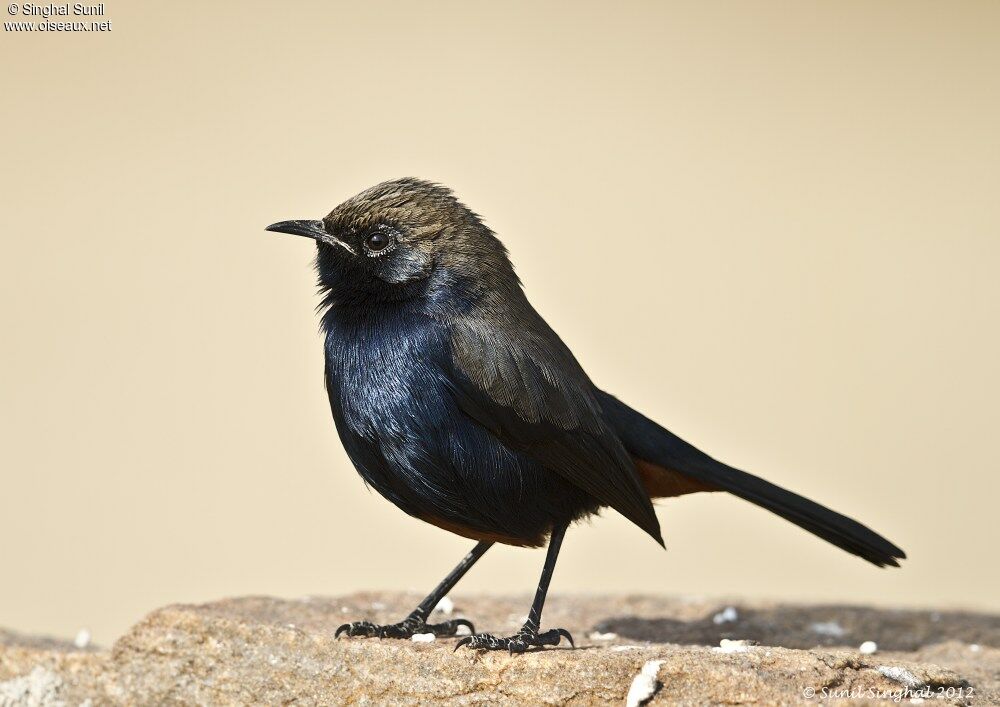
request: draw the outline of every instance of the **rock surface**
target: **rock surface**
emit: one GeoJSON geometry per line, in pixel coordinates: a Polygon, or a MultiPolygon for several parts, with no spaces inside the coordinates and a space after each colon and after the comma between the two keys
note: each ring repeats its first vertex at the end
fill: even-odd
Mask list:
{"type": "MultiPolygon", "coordinates": [[[[544,626],[569,628],[577,640],[578,649],[556,648],[519,656],[452,650],[455,638],[429,642],[333,638],[334,629],[345,621],[362,618],[386,622],[400,620],[421,597],[414,595],[369,593],[339,598],[276,599],[253,596],[199,605],[178,605],[156,610],[108,649],[78,650],[70,643],[0,632],[0,705],[67,705],[288,704],[302,705],[443,703],[448,704],[623,704],[634,680],[649,661],[659,661],[645,670],[656,678],[638,682],[635,697],[653,693],[647,704],[836,704],[880,702],[896,704],[922,698],[941,704],[1000,704],[1000,616],[983,614],[641,597],[551,597],[546,608],[544,626]],[[863,655],[857,647],[867,639],[879,644],[875,654],[863,655]]],[[[453,615],[470,617],[480,630],[511,633],[522,623],[530,598],[458,596],[453,615]]]]}

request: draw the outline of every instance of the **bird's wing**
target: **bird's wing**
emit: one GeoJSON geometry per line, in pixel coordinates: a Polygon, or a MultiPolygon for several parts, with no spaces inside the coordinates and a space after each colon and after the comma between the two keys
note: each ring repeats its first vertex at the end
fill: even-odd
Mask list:
{"type": "Polygon", "coordinates": [[[496,322],[466,319],[450,323],[450,357],[446,379],[459,408],[507,446],[531,456],[546,469],[556,473],[593,496],[599,503],[612,507],[648,533],[662,545],[658,521],[632,461],[613,430],[606,424],[594,387],[567,347],[535,312],[517,327],[497,326],[496,322]]]}

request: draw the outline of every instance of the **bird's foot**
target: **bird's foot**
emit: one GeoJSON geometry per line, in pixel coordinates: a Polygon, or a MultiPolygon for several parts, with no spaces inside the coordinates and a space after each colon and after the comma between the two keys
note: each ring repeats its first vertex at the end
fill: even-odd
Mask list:
{"type": "Polygon", "coordinates": [[[474,634],[474,625],[466,619],[456,619],[437,624],[428,624],[425,617],[416,614],[412,614],[401,622],[387,625],[380,625],[367,621],[358,621],[344,624],[339,627],[335,633],[335,638],[344,633],[348,636],[355,637],[369,637],[407,639],[416,634],[424,634],[429,633],[443,637],[456,635],[459,626],[465,626],[474,634]]]}
{"type": "Polygon", "coordinates": [[[539,633],[537,628],[525,625],[516,635],[508,637],[498,637],[487,633],[475,634],[463,638],[455,645],[455,650],[463,646],[478,650],[506,650],[510,653],[523,653],[534,647],[555,646],[559,644],[562,638],[566,638],[571,646],[575,648],[575,644],[571,635],[567,630],[560,628],[539,633]]]}

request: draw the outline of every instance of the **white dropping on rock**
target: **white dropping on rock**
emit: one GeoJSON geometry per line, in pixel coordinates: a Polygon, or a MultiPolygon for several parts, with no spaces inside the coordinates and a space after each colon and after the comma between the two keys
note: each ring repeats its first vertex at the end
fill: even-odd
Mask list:
{"type": "Polygon", "coordinates": [[[472,632],[468,626],[462,624],[456,627],[456,635],[463,636],[472,635],[472,632]]]}
{"type": "Polygon", "coordinates": [[[650,699],[657,690],[657,676],[660,666],[666,661],[660,660],[650,660],[644,664],[639,674],[633,679],[626,698],[626,707],[638,707],[650,699]]]}
{"type": "Polygon", "coordinates": [[[859,647],[859,652],[865,655],[870,655],[875,653],[878,649],[877,643],[869,640],[862,643],[859,647]]]}
{"type": "Polygon", "coordinates": [[[440,612],[449,615],[453,613],[454,609],[454,603],[448,596],[444,596],[435,607],[434,611],[440,612]]]}
{"type": "Polygon", "coordinates": [[[721,612],[717,613],[713,616],[713,623],[717,625],[730,622],[734,622],[738,620],[738,613],[735,607],[727,606],[721,612]]]}
{"type": "Polygon", "coordinates": [[[606,641],[614,640],[618,638],[618,634],[611,632],[603,633],[596,631],[589,633],[589,637],[591,640],[606,641]]]}
{"type": "Polygon", "coordinates": [[[738,653],[747,652],[750,647],[757,645],[757,641],[744,639],[739,640],[721,639],[719,647],[714,647],[712,650],[719,653],[738,653]]]}
{"type": "Polygon", "coordinates": [[[422,634],[413,634],[411,637],[411,641],[417,643],[427,643],[434,642],[436,638],[435,634],[431,633],[426,633],[422,634]]]}
{"type": "Polygon", "coordinates": [[[980,652],[982,647],[978,644],[970,644],[969,649],[973,652],[980,652]]]}
{"type": "Polygon", "coordinates": [[[74,639],[74,644],[76,648],[83,649],[90,645],[91,639],[91,633],[85,628],[79,630],[74,639]]]}
{"type": "Polygon", "coordinates": [[[836,637],[843,637],[847,632],[837,621],[829,621],[827,622],[816,622],[811,624],[810,627],[813,632],[822,635],[836,637]]]}
{"type": "Polygon", "coordinates": [[[899,683],[907,687],[912,688],[916,687],[921,684],[919,679],[911,672],[903,668],[894,666],[879,666],[878,670],[882,675],[899,683]]]}

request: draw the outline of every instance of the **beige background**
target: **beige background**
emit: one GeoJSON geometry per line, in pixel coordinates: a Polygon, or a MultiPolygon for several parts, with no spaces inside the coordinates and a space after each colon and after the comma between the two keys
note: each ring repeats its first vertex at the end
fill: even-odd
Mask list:
{"type": "MultiPolygon", "coordinates": [[[[192,3],[107,1],[108,34],[2,34],[3,111],[0,468],[0,626],[70,636],[85,625],[104,643],[158,604],[255,593],[295,596],[370,588],[430,588],[471,544],[405,516],[363,487],[338,443],[325,400],[309,243],[262,231],[277,219],[319,217],[340,200],[382,179],[413,174],[447,183],[497,230],[509,247],[531,298],[601,384],[708,451],[865,521],[904,547],[911,557],[902,570],[880,571],[761,511],[727,496],[691,497],[661,504],[667,553],[614,514],[570,533],[553,585],[555,592],[621,591],[713,594],[1000,609],[997,542],[1000,267],[1000,2],[495,3],[192,3]]],[[[460,589],[529,592],[535,585],[543,553],[503,548],[486,557],[460,589]]]]}

